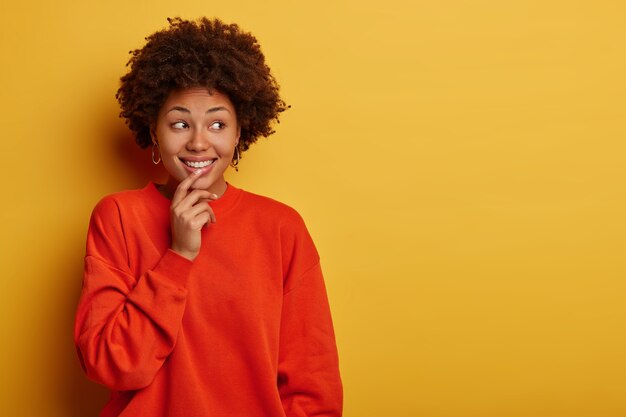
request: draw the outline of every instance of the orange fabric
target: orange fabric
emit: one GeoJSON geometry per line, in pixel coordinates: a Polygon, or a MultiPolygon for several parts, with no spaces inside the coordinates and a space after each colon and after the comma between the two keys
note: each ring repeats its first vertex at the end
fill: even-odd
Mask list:
{"type": "Polygon", "coordinates": [[[83,288],[75,322],[75,339],[81,364],[90,378],[110,388],[113,395],[100,416],[201,417],[269,417],[342,416],[342,392],[334,334],[318,254],[300,216],[291,208],[273,200],[240,190],[230,185],[223,197],[211,203],[218,222],[202,230],[202,251],[193,263],[170,250],[169,203],[151,183],[143,189],[118,193],[104,198],[93,211],[88,233],[83,288]]]}

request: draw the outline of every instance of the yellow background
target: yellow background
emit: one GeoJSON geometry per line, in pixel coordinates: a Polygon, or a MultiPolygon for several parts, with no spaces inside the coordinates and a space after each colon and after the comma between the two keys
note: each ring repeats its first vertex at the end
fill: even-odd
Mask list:
{"type": "Polygon", "coordinates": [[[95,417],[106,396],[81,374],[72,343],[72,319],[80,288],[85,234],[90,210],[103,194],[140,186],[161,175],[149,167],[149,153],[137,150],[118,113],[114,96],[130,50],[142,46],[143,37],[166,25],[166,16],[218,16],[256,34],[292,108],[284,114],[277,134],[245,153],[240,172],[227,175],[236,186],[282,200],[302,212],[321,253],[335,321],[345,389],[345,417],[579,417],[616,417],[626,415],[626,189],[626,51],[626,3],[620,0],[570,1],[529,0],[329,1],[128,1],[92,2],[63,0],[55,2],[3,2],[0,8],[0,110],[2,197],[0,392],[3,416],[95,417]]]}

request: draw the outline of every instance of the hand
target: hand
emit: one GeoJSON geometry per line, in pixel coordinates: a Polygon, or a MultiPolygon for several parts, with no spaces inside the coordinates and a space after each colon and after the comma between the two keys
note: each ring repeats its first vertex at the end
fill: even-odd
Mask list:
{"type": "Polygon", "coordinates": [[[170,210],[170,219],[172,235],[172,240],[171,249],[182,256],[192,260],[196,258],[199,252],[201,244],[201,229],[206,225],[216,222],[216,218],[207,201],[217,199],[217,195],[205,190],[193,190],[189,191],[194,182],[203,174],[202,170],[198,170],[180,182],[173,195],[170,210]]]}

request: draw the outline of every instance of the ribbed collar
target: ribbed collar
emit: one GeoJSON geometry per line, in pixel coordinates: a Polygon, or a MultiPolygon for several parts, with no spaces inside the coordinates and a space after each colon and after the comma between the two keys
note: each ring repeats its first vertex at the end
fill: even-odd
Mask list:
{"type": "MultiPolygon", "coordinates": [[[[216,200],[209,203],[217,217],[218,213],[225,213],[234,207],[238,202],[242,194],[242,190],[233,186],[233,185],[227,182],[227,188],[223,195],[216,200]]],[[[144,189],[151,197],[165,204],[169,207],[171,200],[162,195],[159,191],[156,184],[151,181],[144,189]]]]}

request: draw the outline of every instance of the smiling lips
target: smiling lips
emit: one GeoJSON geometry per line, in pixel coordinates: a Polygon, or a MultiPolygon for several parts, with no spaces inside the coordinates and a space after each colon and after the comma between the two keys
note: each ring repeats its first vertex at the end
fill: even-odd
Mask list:
{"type": "Polygon", "coordinates": [[[207,167],[212,164],[217,159],[209,159],[211,160],[199,161],[194,161],[182,160],[183,163],[188,166],[192,168],[197,168],[195,169],[207,167]]]}

